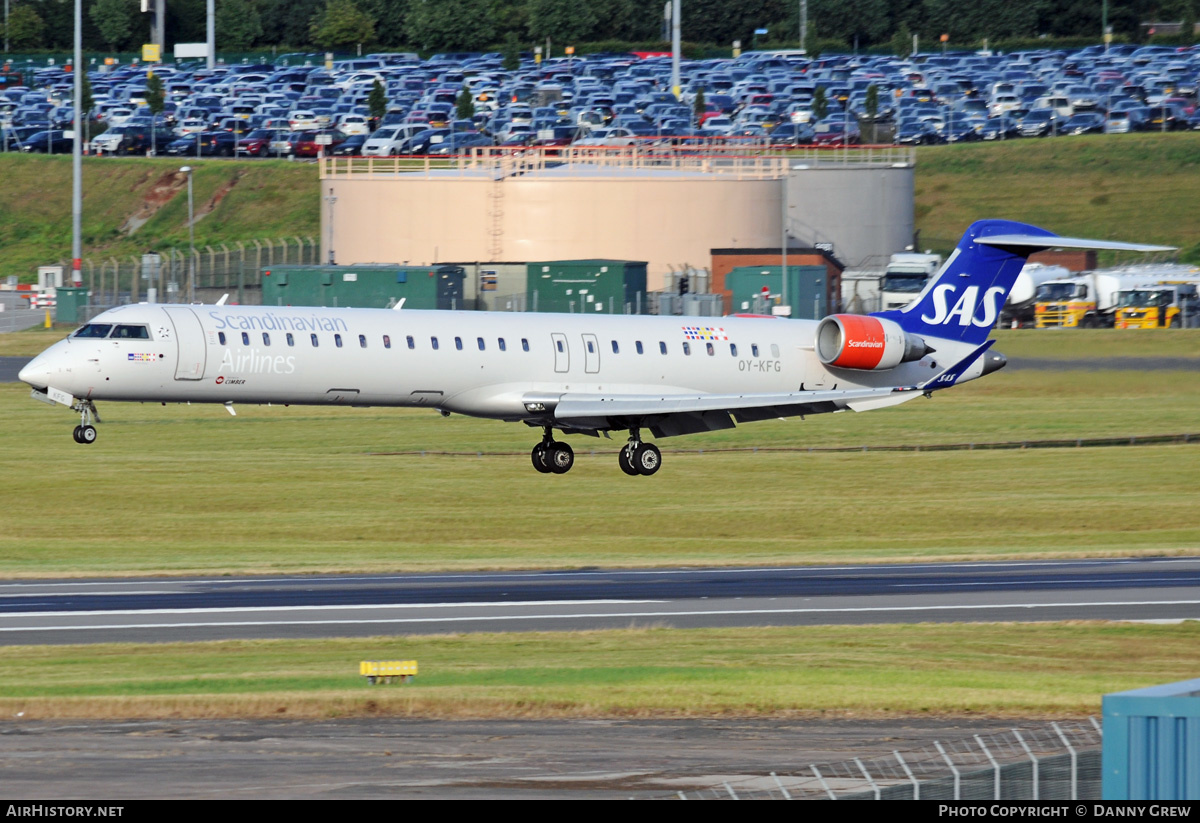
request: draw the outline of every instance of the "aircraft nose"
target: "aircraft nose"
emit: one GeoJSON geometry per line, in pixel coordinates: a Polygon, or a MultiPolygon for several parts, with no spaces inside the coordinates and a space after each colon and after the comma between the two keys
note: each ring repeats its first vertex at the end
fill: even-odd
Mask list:
{"type": "Polygon", "coordinates": [[[20,381],[35,387],[43,388],[47,387],[49,371],[46,367],[45,357],[39,356],[32,360],[19,370],[18,377],[20,381]]]}
{"type": "Polygon", "coordinates": [[[986,375],[999,370],[1006,366],[1007,362],[1007,358],[1002,354],[998,352],[990,352],[985,355],[983,364],[982,375],[986,375]]]}

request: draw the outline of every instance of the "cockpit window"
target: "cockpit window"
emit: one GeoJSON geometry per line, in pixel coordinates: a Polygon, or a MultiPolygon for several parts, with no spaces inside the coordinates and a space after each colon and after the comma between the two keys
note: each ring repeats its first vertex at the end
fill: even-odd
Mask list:
{"type": "Polygon", "coordinates": [[[111,324],[87,324],[75,332],[74,337],[81,338],[106,338],[113,327],[111,324]]]}
{"type": "Polygon", "coordinates": [[[146,326],[136,325],[117,325],[111,335],[112,338],[127,339],[150,339],[150,335],[146,326]]]}

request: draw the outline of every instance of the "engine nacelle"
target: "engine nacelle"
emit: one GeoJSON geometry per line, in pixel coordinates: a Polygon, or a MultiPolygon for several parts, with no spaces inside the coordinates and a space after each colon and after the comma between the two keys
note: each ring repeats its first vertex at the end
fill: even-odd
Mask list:
{"type": "Polygon", "coordinates": [[[893,368],[901,363],[919,360],[933,350],[919,336],[906,332],[894,321],[871,316],[842,314],[828,316],[819,323],[816,333],[816,351],[821,362],[829,367],[865,370],[883,370],[893,368]]]}

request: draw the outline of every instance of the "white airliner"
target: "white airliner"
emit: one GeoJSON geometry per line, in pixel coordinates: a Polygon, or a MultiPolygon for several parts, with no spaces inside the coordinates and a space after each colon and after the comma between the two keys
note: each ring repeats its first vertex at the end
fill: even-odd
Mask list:
{"type": "Polygon", "coordinates": [[[126,305],[105,312],[31,361],[19,374],[37,399],[70,407],[82,416],[73,436],[82,444],[96,440],[96,400],[213,403],[291,404],[430,407],[444,412],[523,422],[544,432],[531,456],[539,472],[565,473],[574,465],[571,447],[554,439],[554,432],[596,435],[628,430],[628,443],[618,452],[620,469],[631,475],[656,473],[662,460],[658,447],[641,439],[645,429],[660,437],[729,428],[744,421],[886,407],[987,374],[1006,364],[986,339],[1028,254],[1049,247],[1161,252],[1165,247],[1059,237],[1035,226],[989,219],[972,225],[939,273],[908,308],[871,315],[834,315],[815,321],[752,317],[705,318],[203,305],[126,305]]]}

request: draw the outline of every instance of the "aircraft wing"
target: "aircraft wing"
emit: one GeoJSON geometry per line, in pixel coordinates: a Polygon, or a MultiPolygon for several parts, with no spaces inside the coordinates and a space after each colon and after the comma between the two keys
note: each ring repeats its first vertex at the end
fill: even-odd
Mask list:
{"type": "Polygon", "coordinates": [[[559,397],[553,412],[555,419],[578,429],[598,430],[627,428],[631,425],[648,427],[658,437],[730,428],[739,423],[776,418],[834,412],[849,408],[862,410],[900,403],[921,395],[921,389],[916,386],[845,390],[828,390],[754,394],[638,395],[565,394],[559,397]]]}
{"type": "Polygon", "coordinates": [[[630,394],[563,394],[553,401],[553,415],[556,420],[575,428],[595,433],[602,430],[646,427],[659,437],[731,428],[737,423],[846,410],[863,411],[896,405],[936,390],[953,386],[962,376],[995,342],[989,340],[952,366],[919,385],[839,390],[802,391],[785,393],[634,395],[630,394]]]}

